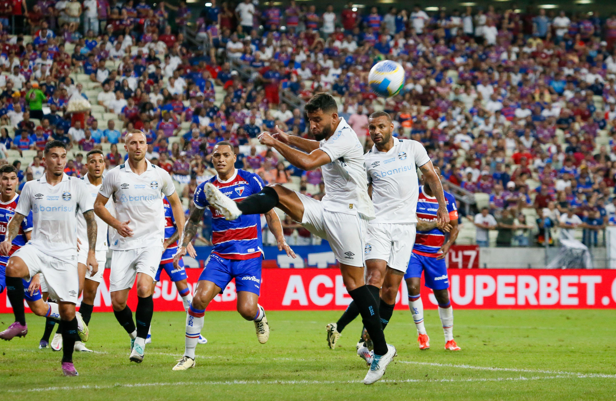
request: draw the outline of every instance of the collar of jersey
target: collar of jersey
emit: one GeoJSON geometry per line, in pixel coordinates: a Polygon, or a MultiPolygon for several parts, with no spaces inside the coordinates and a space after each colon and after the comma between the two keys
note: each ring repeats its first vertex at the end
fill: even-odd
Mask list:
{"type": "Polygon", "coordinates": [[[399,141],[399,139],[395,137],[393,137],[394,143],[393,147],[389,151],[385,153],[378,150],[376,146],[377,145],[373,145],[373,150],[374,148],[375,153],[380,154],[388,154],[392,151],[393,151],[396,146],[398,145],[399,141]]]}
{"type": "Polygon", "coordinates": [[[14,197],[9,201],[7,202],[2,202],[0,199],[0,204],[5,205],[7,205],[13,203],[15,200],[19,195],[16,193],[14,197]]]}
{"type": "MultiPolygon", "coordinates": [[[[136,174],[136,173],[133,172],[127,159],[124,163],[126,171],[136,174]]],[[[153,167],[149,160],[145,159],[147,165],[146,170],[147,171],[153,169],[153,167]]]]}
{"type": "MultiPolygon", "coordinates": [[[[40,179],[40,182],[43,183],[47,183],[46,178],[46,174],[43,174],[40,179]]],[[[69,177],[69,176],[63,173],[62,179],[61,183],[62,182],[68,181],[69,177]]]]}
{"type": "Polygon", "coordinates": [[[232,182],[237,177],[238,171],[239,170],[235,169],[233,176],[229,179],[225,181],[221,180],[217,173],[216,178],[216,179],[219,183],[223,184],[227,184],[232,182]]]}
{"type": "Polygon", "coordinates": [[[421,193],[427,198],[430,199],[436,199],[436,197],[434,196],[430,196],[426,194],[424,190],[424,186],[422,185],[420,188],[421,193]]]}

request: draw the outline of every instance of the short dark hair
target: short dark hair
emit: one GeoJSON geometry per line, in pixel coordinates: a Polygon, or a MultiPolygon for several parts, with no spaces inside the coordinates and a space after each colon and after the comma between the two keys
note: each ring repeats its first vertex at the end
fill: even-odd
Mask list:
{"type": "Polygon", "coordinates": [[[4,166],[0,167],[0,177],[2,174],[6,174],[15,173],[17,172],[15,167],[12,165],[2,165],[4,166]]]}
{"type": "Polygon", "coordinates": [[[98,149],[95,149],[90,151],[86,154],[86,161],[91,155],[98,154],[99,154],[103,156],[104,159],[104,152],[102,150],[98,149]]]}
{"type": "Polygon", "coordinates": [[[44,149],[44,154],[47,155],[52,148],[62,148],[66,150],[67,150],[67,147],[65,143],[61,141],[57,140],[51,140],[53,141],[47,143],[44,149]]]}
{"type": "Polygon", "coordinates": [[[321,110],[324,112],[337,112],[338,108],[335,100],[330,94],[326,93],[319,93],[312,97],[308,103],[306,104],[304,108],[307,113],[313,113],[321,110]]]}
{"type": "Polygon", "coordinates": [[[14,160],[12,164],[12,167],[16,168],[18,164],[21,164],[21,161],[19,160],[14,160]]]}
{"type": "Polygon", "coordinates": [[[374,119],[380,117],[386,117],[389,122],[392,122],[392,119],[390,114],[384,111],[377,111],[373,113],[372,113],[369,118],[372,119],[374,119]]]}
{"type": "Polygon", "coordinates": [[[215,144],[215,146],[229,146],[232,151],[233,153],[234,151],[234,145],[232,144],[228,141],[220,141],[215,144]]]}

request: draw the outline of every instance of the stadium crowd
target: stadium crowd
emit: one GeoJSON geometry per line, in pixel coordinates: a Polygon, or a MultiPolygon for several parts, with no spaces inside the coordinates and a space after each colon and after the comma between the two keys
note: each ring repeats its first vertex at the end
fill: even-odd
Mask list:
{"type": "MultiPolygon", "coordinates": [[[[599,13],[570,14],[555,10],[524,11],[467,8],[428,14],[417,5],[410,10],[368,8],[361,11],[350,2],[341,13],[289,1],[284,7],[259,6],[248,0],[235,4],[212,0],[205,9],[194,11],[181,1],[177,7],[172,4],[105,0],[42,0],[28,4],[24,1],[0,0],[0,67],[0,163],[10,162],[20,167],[22,183],[42,176],[41,150],[50,138],[62,140],[73,147],[66,174],[79,176],[84,172],[83,155],[96,146],[105,150],[108,169],[124,161],[123,136],[131,129],[141,129],[148,135],[148,159],[173,174],[187,207],[197,185],[214,174],[209,156],[215,144],[224,139],[236,145],[237,167],[256,171],[266,182],[291,185],[316,198],[324,196],[320,171],[301,171],[289,165],[270,149],[261,147],[256,139],[261,131],[279,129],[309,137],[302,111],[281,101],[282,92],[303,100],[322,90],[336,95],[340,115],[349,122],[368,151],[372,145],[367,131],[368,115],[383,109],[394,117],[395,136],[421,141],[448,184],[446,189],[455,194],[468,237],[459,238],[489,247],[491,229],[499,232],[491,241],[500,246],[554,243],[552,229],[559,228],[561,238],[575,237],[577,228],[586,245],[598,245],[602,228],[615,222],[616,127],[616,14],[604,19],[599,13]],[[406,71],[406,82],[400,94],[389,99],[377,98],[366,81],[371,65],[384,58],[400,62],[406,71]],[[80,101],[79,95],[92,103],[89,112],[68,112],[69,101],[80,101]]],[[[311,244],[310,232],[285,219],[285,232],[292,244],[311,244]]],[[[207,244],[209,224],[206,219],[202,241],[207,244]]]]}

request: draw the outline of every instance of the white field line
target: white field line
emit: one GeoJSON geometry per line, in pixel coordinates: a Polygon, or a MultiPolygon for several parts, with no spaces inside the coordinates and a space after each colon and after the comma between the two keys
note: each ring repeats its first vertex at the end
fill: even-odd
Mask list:
{"type": "MultiPolygon", "coordinates": [[[[194,382],[168,382],[140,383],[126,384],[118,383],[110,385],[93,385],[52,387],[23,389],[5,390],[6,393],[42,392],[93,389],[138,388],[144,387],[209,386],[248,385],[296,385],[361,384],[362,382],[358,380],[352,381],[331,381],[309,380],[287,381],[282,380],[278,381],[271,381],[249,380],[244,381],[238,380],[232,381],[194,382]]],[[[453,379],[421,380],[414,379],[398,380],[381,380],[382,383],[400,384],[409,383],[449,383],[482,382],[493,382],[550,380],[580,378],[591,378],[586,375],[576,376],[560,375],[555,376],[521,377],[505,378],[477,378],[461,379],[457,380],[453,379]]]]}

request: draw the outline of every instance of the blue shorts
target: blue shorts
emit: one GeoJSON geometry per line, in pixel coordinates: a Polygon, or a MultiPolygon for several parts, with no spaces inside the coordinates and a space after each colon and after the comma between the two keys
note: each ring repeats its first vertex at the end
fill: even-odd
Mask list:
{"type": "Polygon", "coordinates": [[[215,254],[211,254],[205,263],[205,267],[198,280],[205,280],[213,282],[224,291],[231,279],[235,278],[236,291],[239,292],[243,291],[250,292],[260,295],[262,259],[261,257],[245,260],[233,260],[225,259],[215,254]]]}
{"type": "MultiPolygon", "coordinates": [[[[28,289],[30,282],[22,279],[24,288],[24,297],[27,301],[34,302],[42,299],[42,295],[40,289],[30,296],[28,289]]],[[[3,293],[6,287],[6,271],[5,273],[6,266],[0,264],[0,294],[3,293]]]]}
{"type": "Polygon", "coordinates": [[[449,282],[447,272],[445,259],[438,259],[431,257],[424,256],[412,253],[408,268],[406,273],[404,279],[420,277],[425,270],[424,278],[426,287],[430,288],[433,290],[443,290],[449,288],[449,282]]]}
{"type": "Polygon", "coordinates": [[[184,264],[183,260],[179,260],[179,265],[183,268],[179,269],[175,269],[172,261],[164,264],[160,264],[157,272],[155,278],[156,282],[160,281],[160,277],[163,270],[165,270],[172,281],[175,282],[181,281],[187,279],[187,275],[184,268],[184,264]]]}

